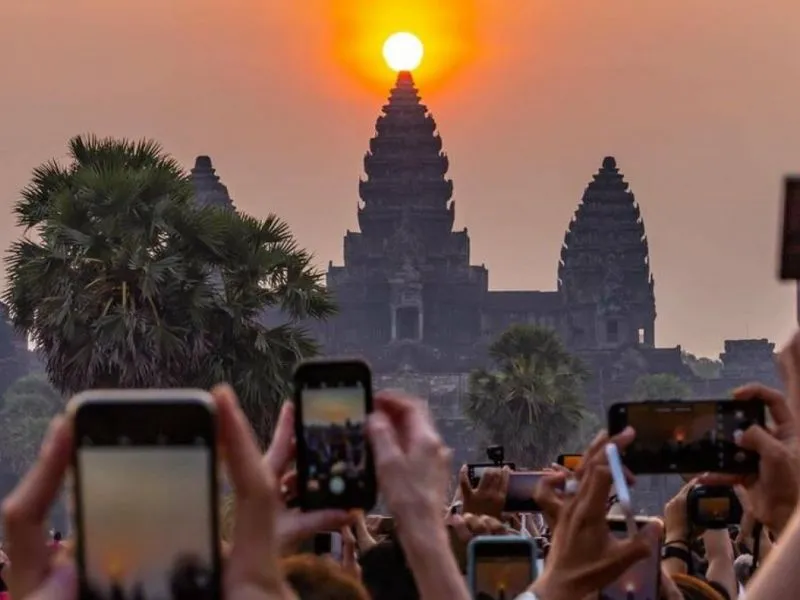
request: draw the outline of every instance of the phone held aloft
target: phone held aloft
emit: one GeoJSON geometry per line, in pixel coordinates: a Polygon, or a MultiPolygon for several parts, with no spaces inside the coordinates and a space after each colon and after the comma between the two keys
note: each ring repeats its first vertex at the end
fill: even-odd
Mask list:
{"type": "Polygon", "coordinates": [[[209,393],[201,390],[163,389],[135,390],[96,390],[79,394],[70,402],[69,409],[74,413],[73,484],[80,598],[113,598],[127,593],[146,598],[176,596],[216,599],[221,597],[221,561],[219,551],[217,454],[215,409],[209,393]]]}
{"type": "Polygon", "coordinates": [[[710,486],[698,485],[693,487],[688,491],[686,503],[689,522],[694,526],[705,529],[724,529],[732,525],[739,525],[741,521],[743,512],[741,504],[733,488],[729,486],[710,486]]]}
{"type": "Polygon", "coordinates": [[[376,503],[377,487],[372,454],[365,430],[366,420],[373,408],[372,375],[367,363],[359,360],[314,360],[301,363],[294,373],[295,433],[297,442],[297,477],[299,506],[305,511],[329,508],[340,509],[360,508],[368,511],[376,503]]]}
{"type": "Polygon", "coordinates": [[[753,425],[765,426],[765,405],[761,399],[745,400],[650,401],[614,404],[608,412],[608,431],[612,436],[621,432],[628,426],[634,427],[636,438],[624,451],[623,462],[633,473],[654,474],[711,472],[739,474],[752,474],[758,471],[759,458],[757,453],[742,449],[735,442],[736,432],[743,432],[753,425]]]}
{"type": "Polygon", "coordinates": [[[523,593],[537,577],[536,563],[537,551],[534,539],[517,536],[479,536],[470,541],[467,551],[468,556],[467,567],[469,585],[474,598],[504,598],[511,600],[523,593]]]}
{"type": "MultiPolygon", "coordinates": [[[[611,600],[654,600],[660,597],[660,582],[661,570],[660,566],[662,538],[651,539],[652,546],[649,555],[633,565],[613,583],[602,590],[599,597],[611,600]]],[[[623,539],[629,535],[628,526],[625,519],[608,517],[607,522],[613,536],[623,539]]],[[[651,517],[635,517],[636,528],[640,528],[650,523],[659,520],[651,517]]]]}
{"type": "MultiPolygon", "coordinates": [[[[536,488],[540,480],[551,473],[536,471],[516,471],[509,474],[508,485],[506,499],[503,510],[505,512],[519,512],[524,513],[541,512],[541,509],[534,499],[536,488]]],[[[563,480],[560,485],[563,487],[563,480]]]]}

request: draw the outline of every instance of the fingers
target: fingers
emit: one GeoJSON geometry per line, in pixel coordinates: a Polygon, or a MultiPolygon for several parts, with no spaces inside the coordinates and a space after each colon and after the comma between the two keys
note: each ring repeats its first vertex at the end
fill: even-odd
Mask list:
{"type": "Polygon", "coordinates": [[[234,528],[232,556],[228,567],[236,570],[236,577],[260,586],[275,583],[267,580],[267,576],[279,576],[277,569],[264,569],[264,564],[277,564],[279,557],[279,548],[276,533],[276,512],[280,503],[276,481],[272,472],[262,468],[262,457],[252,429],[238,404],[235,394],[230,386],[223,385],[213,388],[212,393],[217,409],[220,442],[225,454],[228,472],[235,492],[237,514],[234,528]]]}
{"type": "Polygon", "coordinates": [[[274,476],[279,478],[283,475],[295,456],[294,429],[295,421],[294,404],[289,401],[285,401],[281,408],[271,442],[262,460],[263,467],[271,470],[274,476]]]}
{"type": "Polygon", "coordinates": [[[782,443],[763,428],[757,425],[751,425],[736,441],[741,448],[757,452],[762,457],[772,457],[784,455],[784,447],[782,443]]]}
{"type": "Polygon", "coordinates": [[[734,390],[733,394],[734,400],[750,400],[759,399],[763,400],[769,411],[776,426],[786,425],[792,422],[792,414],[784,396],[780,391],[757,383],[743,386],[734,390]]]}
{"type": "Polygon", "coordinates": [[[708,473],[700,476],[696,481],[701,484],[711,486],[732,486],[741,484],[743,480],[742,476],[712,473],[708,473]]]}
{"type": "Polygon", "coordinates": [[[601,451],[609,440],[608,434],[606,430],[601,430],[595,437],[588,447],[584,454],[583,460],[576,470],[575,473],[582,473],[587,462],[601,451]]]}
{"type": "Polygon", "coordinates": [[[462,465],[459,471],[458,479],[459,487],[461,491],[461,495],[463,500],[467,500],[471,498],[473,491],[471,484],[468,477],[468,469],[467,465],[462,465]]]}
{"type": "Polygon", "coordinates": [[[419,400],[393,391],[381,391],[374,397],[376,412],[384,412],[399,433],[399,442],[406,451],[410,450],[412,445],[411,440],[413,436],[413,446],[424,451],[439,444],[439,437],[426,408],[419,400]]]}
{"type": "Polygon", "coordinates": [[[13,567],[10,571],[10,587],[14,598],[25,598],[41,585],[49,569],[50,552],[45,543],[44,524],[47,515],[59,492],[72,457],[73,437],[72,422],[70,418],[60,416],[53,419],[43,442],[38,459],[19,484],[3,502],[2,510],[7,547],[13,567]]]}
{"type": "Polygon", "coordinates": [[[542,477],[537,483],[534,493],[534,499],[545,515],[554,522],[557,520],[563,501],[556,490],[564,486],[566,478],[565,474],[559,473],[542,477]]]}
{"type": "Polygon", "coordinates": [[[380,411],[375,411],[368,417],[366,430],[373,452],[375,468],[379,478],[382,474],[387,475],[395,469],[397,465],[402,463],[403,453],[398,436],[392,422],[386,414],[380,411]]]}
{"type": "Polygon", "coordinates": [[[281,535],[281,547],[289,548],[311,537],[317,533],[344,530],[350,530],[349,526],[354,517],[349,513],[341,510],[323,510],[307,512],[297,510],[286,513],[282,516],[279,528],[281,535]]]}
{"type": "Polygon", "coordinates": [[[575,510],[587,518],[604,518],[607,512],[607,502],[612,484],[612,478],[610,468],[606,465],[596,464],[589,467],[582,481],[576,502],[578,506],[575,510]]]}
{"type": "Polygon", "coordinates": [[[500,489],[502,481],[502,471],[498,468],[487,468],[482,473],[477,490],[484,493],[500,489]]]}

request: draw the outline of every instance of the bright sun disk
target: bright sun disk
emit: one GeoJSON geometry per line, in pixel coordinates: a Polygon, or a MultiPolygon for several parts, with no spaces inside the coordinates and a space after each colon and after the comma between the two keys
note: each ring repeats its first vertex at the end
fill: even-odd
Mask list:
{"type": "Polygon", "coordinates": [[[383,55],[387,63],[391,69],[397,72],[406,71],[412,71],[419,66],[423,58],[424,50],[422,42],[416,35],[406,32],[399,32],[391,35],[385,42],[383,46],[383,55]]]}

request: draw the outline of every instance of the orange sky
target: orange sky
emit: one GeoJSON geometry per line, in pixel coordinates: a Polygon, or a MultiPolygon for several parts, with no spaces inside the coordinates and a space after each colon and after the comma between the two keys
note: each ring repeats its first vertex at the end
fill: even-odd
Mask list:
{"type": "MultiPolygon", "coordinates": [[[[643,209],[656,281],[658,345],[681,344],[698,354],[717,355],[725,338],[768,337],[783,343],[794,321],[792,290],[775,282],[776,239],[781,175],[800,168],[800,69],[796,48],[800,6],[795,0],[775,0],[762,6],[749,0],[609,0],[605,2],[537,0],[430,0],[431,15],[420,18],[422,2],[367,0],[69,0],[4,2],[0,24],[0,123],[0,192],[10,206],[35,164],[64,153],[66,139],[79,132],[156,138],[188,166],[196,154],[210,154],[239,207],[261,217],[273,210],[289,221],[302,242],[315,250],[321,265],[341,261],[343,233],[356,227],[357,184],[368,139],[393,78],[380,60],[381,36],[396,18],[398,29],[418,29],[429,49],[417,81],[439,124],[455,181],[458,227],[470,227],[473,262],[487,264],[494,289],[553,289],[563,232],[590,177],[606,154],[615,154],[643,209]],[[398,13],[399,4],[410,5],[410,17],[398,13]]],[[[0,243],[4,248],[17,233],[6,219],[0,226],[0,243]]]]}

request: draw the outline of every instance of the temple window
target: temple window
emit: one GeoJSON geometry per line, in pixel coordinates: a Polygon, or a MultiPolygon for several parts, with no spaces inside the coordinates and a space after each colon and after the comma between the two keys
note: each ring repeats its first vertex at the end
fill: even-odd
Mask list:
{"type": "Polygon", "coordinates": [[[396,335],[398,340],[416,340],[420,338],[419,318],[420,316],[418,307],[402,307],[397,309],[396,314],[396,335]]]}
{"type": "Polygon", "coordinates": [[[644,328],[639,328],[637,331],[638,339],[637,337],[639,345],[644,345],[645,343],[645,332],[644,328]]]}
{"type": "Polygon", "coordinates": [[[612,343],[616,343],[618,340],[619,332],[619,328],[617,320],[609,320],[606,324],[606,338],[607,342],[612,343]]]}

